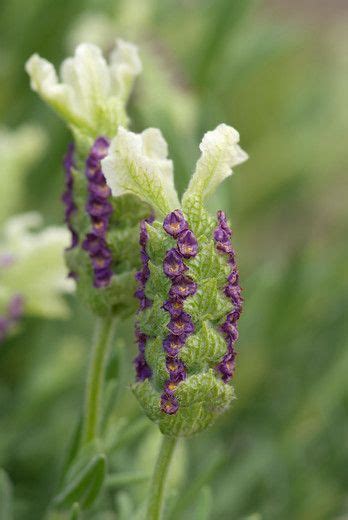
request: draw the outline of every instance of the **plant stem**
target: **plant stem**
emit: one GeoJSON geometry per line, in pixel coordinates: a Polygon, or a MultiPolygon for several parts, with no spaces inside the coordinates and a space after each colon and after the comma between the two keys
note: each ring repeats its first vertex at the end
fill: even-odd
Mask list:
{"type": "Polygon", "coordinates": [[[164,498],[164,492],[166,480],[171,460],[177,441],[176,437],[163,436],[161,445],[150,486],[150,492],[146,520],[161,520],[164,498]]]}
{"type": "Polygon", "coordinates": [[[83,443],[87,444],[97,438],[99,434],[99,429],[102,412],[102,393],[104,384],[106,363],[108,355],[109,347],[114,336],[115,320],[110,316],[105,318],[98,318],[95,334],[94,343],[92,350],[88,372],[85,400],[84,426],[83,431],[83,443]]]}

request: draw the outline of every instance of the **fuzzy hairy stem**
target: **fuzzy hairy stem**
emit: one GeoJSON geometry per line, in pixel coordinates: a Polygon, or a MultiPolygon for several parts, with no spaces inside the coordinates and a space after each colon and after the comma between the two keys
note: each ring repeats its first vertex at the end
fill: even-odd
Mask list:
{"type": "Polygon", "coordinates": [[[88,371],[85,399],[84,421],[83,434],[83,442],[87,444],[97,438],[98,439],[100,422],[102,414],[102,397],[105,375],[105,369],[110,345],[114,336],[115,326],[115,320],[110,316],[105,318],[98,318],[96,325],[95,336],[88,371]]]}
{"type": "Polygon", "coordinates": [[[155,466],[149,489],[149,496],[146,520],[159,520],[162,518],[162,514],[165,492],[166,477],[167,477],[172,457],[177,441],[176,437],[163,436],[160,449],[155,466]]]}

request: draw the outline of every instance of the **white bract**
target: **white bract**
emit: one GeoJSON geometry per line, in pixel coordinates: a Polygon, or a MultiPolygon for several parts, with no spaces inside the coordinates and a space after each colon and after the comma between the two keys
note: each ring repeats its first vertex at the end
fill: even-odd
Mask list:
{"type": "Polygon", "coordinates": [[[232,127],[225,124],[220,124],[216,129],[205,134],[199,147],[202,153],[196,165],[196,169],[192,177],[184,197],[184,199],[192,195],[198,196],[203,199],[213,193],[222,181],[233,173],[232,168],[244,162],[248,159],[248,155],[241,148],[238,144],[239,140],[239,132],[232,127]]]}
{"type": "Polygon", "coordinates": [[[40,231],[34,229],[42,224],[42,218],[38,213],[32,212],[13,217],[7,221],[1,233],[0,246],[0,307],[5,307],[14,294],[19,294],[23,297],[25,314],[35,315],[47,317],[64,317],[68,315],[68,308],[61,294],[73,291],[74,282],[66,277],[66,270],[63,257],[63,249],[69,244],[69,233],[64,227],[48,227],[40,231]]]}
{"type": "Polygon", "coordinates": [[[125,108],[135,77],[141,72],[141,63],[135,45],[117,39],[117,46],[111,54],[109,63],[105,60],[100,49],[94,44],[83,43],[77,47],[74,56],[63,61],[60,71],[61,82],[59,82],[56,72],[52,64],[35,53],[26,63],[26,68],[31,80],[31,87],[69,123],[74,130],[94,138],[100,135],[110,136],[114,134],[118,125],[127,123],[125,108]]]}
{"type": "MultiPolygon", "coordinates": [[[[179,201],[174,185],[172,162],[167,159],[168,149],[166,142],[158,129],[150,128],[139,134],[135,134],[120,127],[116,136],[112,141],[107,157],[102,161],[102,169],[112,193],[116,197],[127,192],[132,192],[151,205],[159,215],[166,215],[172,210],[180,207],[179,201]]],[[[206,196],[210,195],[225,178],[232,174],[232,167],[244,162],[248,157],[238,144],[239,140],[239,133],[231,127],[221,123],[216,129],[205,134],[199,148],[202,153],[183,199],[183,203],[193,196],[202,201],[206,196]]]]}
{"type": "Polygon", "coordinates": [[[174,185],[172,161],[167,158],[168,154],[167,144],[159,129],[148,128],[139,135],[120,127],[116,136],[111,143],[108,155],[102,162],[102,168],[108,184],[112,191],[113,196],[117,197],[125,193],[133,193],[152,206],[160,214],[166,214],[180,205],[174,185]]]}

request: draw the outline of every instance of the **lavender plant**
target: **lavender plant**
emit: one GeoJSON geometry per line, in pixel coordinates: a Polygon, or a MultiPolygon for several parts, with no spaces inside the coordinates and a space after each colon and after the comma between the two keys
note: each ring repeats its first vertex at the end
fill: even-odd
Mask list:
{"type": "Polygon", "coordinates": [[[135,45],[119,40],[107,63],[98,47],[92,44],[82,44],[77,47],[74,57],[65,60],[60,69],[61,83],[51,63],[35,54],[27,61],[26,68],[31,80],[31,87],[67,122],[75,141],[70,144],[64,159],[65,187],[62,199],[65,209],[65,221],[71,236],[71,243],[64,253],[69,275],[76,283],[78,299],[88,306],[96,316],[96,331],[87,379],[82,431],[80,436],[77,462],[63,482],[63,488],[56,500],[56,505],[68,505],[77,500],[85,507],[91,504],[97,495],[105,475],[105,458],[104,449],[100,444],[103,403],[102,393],[105,381],[105,371],[109,350],[115,331],[115,320],[133,313],[136,309],[134,272],[139,266],[139,260],[133,252],[137,246],[138,225],[140,220],[150,215],[151,207],[130,193],[116,199],[111,199],[110,192],[101,169],[101,160],[106,156],[110,140],[120,124],[128,125],[126,106],[135,78],[141,72],[141,64],[135,45]],[[71,492],[71,482],[75,482],[73,492],[71,492]]]}
{"type": "Polygon", "coordinates": [[[140,241],[142,266],[136,275],[138,286],[136,293],[139,303],[135,331],[139,352],[135,360],[136,383],[132,386],[134,393],[147,416],[157,424],[164,435],[150,490],[147,518],[156,519],[161,517],[164,484],[169,462],[178,436],[189,436],[204,429],[229,407],[235,395],[231,383],[235,366],[235,343],[238,338],[237,323],[242,310],[242,299],[235,253],[231,243],[232,232],[224,212],[220,210],[214,218],[205,210],[205,202],[221,182],[233,172],[231,168],[247,160],[247,155],[239,146],[239,133],[231,127],[221,124],[213,131],[206,133],[200,145],[201,156],[197,163],[195,172],[180,203],[174,187],[172,162],[167,158],[167,145],[158,129],[148,129],[140,134],[135,134],[120,127],[116,136],[111,143],[108,155],[102,162],[102,168],[114,198],[126,193],[133,193],[152,206],[156,216],[142,221],[140,228],[140,241]]]}

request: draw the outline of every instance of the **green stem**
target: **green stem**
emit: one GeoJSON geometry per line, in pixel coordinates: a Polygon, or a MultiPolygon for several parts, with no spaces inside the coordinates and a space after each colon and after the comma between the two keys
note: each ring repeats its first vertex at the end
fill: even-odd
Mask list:
{"type": "Polygon", "coordinates": [[[111,316],[106,318],[98,318],[95,335],[88,372],[85,400],[84,427],[83,428],[83,442],[87,444],[97,438],[99,434],[99,429],[102,412],[102,393],[104,384],[106,363],[108,355],[109,347],[114,335],[115,322],[111,316]]]}
{"type": "Polygon", "coordinates": [[[177,441],[176,437],[163,436],[161,446],[156,463],[150,486],[150,494],[148,504],[146,520],[161,520],[164,498],[165,483],[171,460],[177,441]]]}

